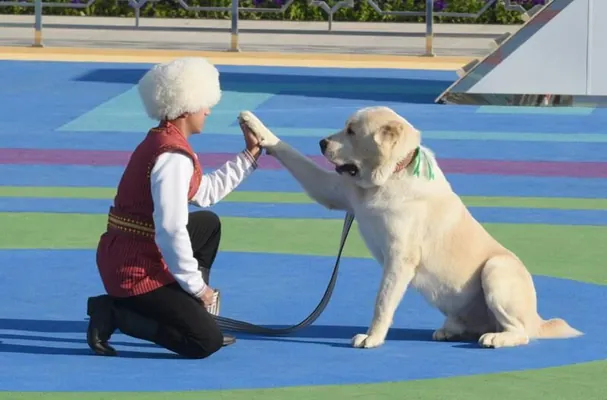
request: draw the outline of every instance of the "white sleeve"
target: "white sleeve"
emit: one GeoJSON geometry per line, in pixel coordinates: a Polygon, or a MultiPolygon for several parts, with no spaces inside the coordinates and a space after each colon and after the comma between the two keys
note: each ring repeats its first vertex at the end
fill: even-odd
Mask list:
{"type": "Polygon", "coordinates": [[[197,297],[201,295],[207,287],[198,268],[198,262],[193,256],[193,252],[187,226],[189,216],[188,203],[188,195],[190,180],[193,173],[193,164],[191,159],[183,154],[175,152],[165,152],[158,157],[151,173],[151,189],[154,205],[153,219],[155,226],[155,240],[171,273],[182,288],[187,292],[197,297]]]}
{"type": "Polygon", "coordinates": [[[231,192],[247,177],[257,168],[257,163],[254,157],[246,150],[238,154],[235,159],[228,161],[221,167],[211,173],[203,175],[200,186],[191,203],[200,207],[208,207],[215,204],[221,200],[231,192]]]}

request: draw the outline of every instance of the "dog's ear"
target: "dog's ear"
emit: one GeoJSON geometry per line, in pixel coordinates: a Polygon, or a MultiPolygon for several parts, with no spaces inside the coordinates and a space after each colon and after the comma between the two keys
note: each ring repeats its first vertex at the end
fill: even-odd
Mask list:
{"type": "Polygon", "coordinates": [[[395,145],[404,134],[405,130],[404,124],[399,121],[390,121],[385,124],[379,129],[379,138],[380,143],[385,143],[395,145]]]}

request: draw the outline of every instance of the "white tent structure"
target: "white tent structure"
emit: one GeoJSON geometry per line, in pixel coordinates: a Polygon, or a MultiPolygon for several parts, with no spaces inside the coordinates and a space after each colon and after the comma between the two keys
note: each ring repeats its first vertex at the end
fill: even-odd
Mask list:
{"type": "Polygon", "coordinates": [[[503,40],[494,51],[482,60],[476,60],[464,67],[459,79],[435,100],[439,103],[448,104],[530,106],[607,106],[607,21],[601,21],[607,14],[607,0],[553,0],[542,8],[525,23],[517,32],[503,40]]]}

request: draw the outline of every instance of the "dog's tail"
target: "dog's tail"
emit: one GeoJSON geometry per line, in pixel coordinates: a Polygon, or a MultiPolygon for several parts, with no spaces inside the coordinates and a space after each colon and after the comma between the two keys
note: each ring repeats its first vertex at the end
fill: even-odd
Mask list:
{"type": "Polygon", "coordinates": [[[552,318],[554,319],[545,320],[541,322],[537,335],[538,338],[543,338],[547,339],[552,338],[570,338],[579,336],[583,335],[583,333],[570,326],[566,321],[560,318],[552,318]]]}

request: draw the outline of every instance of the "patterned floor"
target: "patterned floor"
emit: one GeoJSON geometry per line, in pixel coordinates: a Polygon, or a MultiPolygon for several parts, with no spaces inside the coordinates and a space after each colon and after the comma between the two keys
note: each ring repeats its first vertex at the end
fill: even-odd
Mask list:
{"type": "MultiPolygon", "coordinates": [[[[161,398],[163,391],[178,399],[205,398],[329,398],[485,398],[500,391],[500,399],[537,399],[539,393],[563,399],[601,398],[606,388],[603,377],[607,370],[607,338],[604,334],[607,271],[604,267],[607,224],[607,111],[590,109],[530,109],[433,105],[434,98],[456,78],[453,72],[413,70],[374,70],[220,66],[224,95],[203,135],[191,139],[207,172],[216,168],[244,146],[235,118],[239,110],[250,109],[287,141],[319,162],[318,138],[338,129],[349,114],[359,107],[381,104],[392,107],[421,129],[425,144],[434,150],[454,187],[488,230],[521,256],[535,276],[541,313],[546,317],[561,316],[587,334],[579,339],[535,342],[523,348],[488,351],[469,343],[432,343],[430,334],[443,320],[415,291],[409,291],[398,311],[387,343],[379,349],[363,351],[350,348],[349,339],[369,324],[380,271],[355,231],[350,237],[333,301],[315,325],[288,338],[240,337],[239,342],[204,361],[181,360],[156,347],[118,334],[113,339],[123,356],[112,360],[91,356],[84,340],[86,296],[103,291],[94,264],[94,249],[117,183],[129,153],[151,126],[138,101],[134,85],[150,65],[0,61],[0,102],[0,262],[0,389],[0,399],[33,398],[38,391],[44,399],[161,398]]],[[[224,235],[213,278],[224,294],[224,315],[277,326],[297,322],[313,308],[325,289],[338,243],[343,213],[323,209],[305,196],[296,181],[270,157],[263,156],[260,169],[214,210],[223,218],[224,235]]]]}

